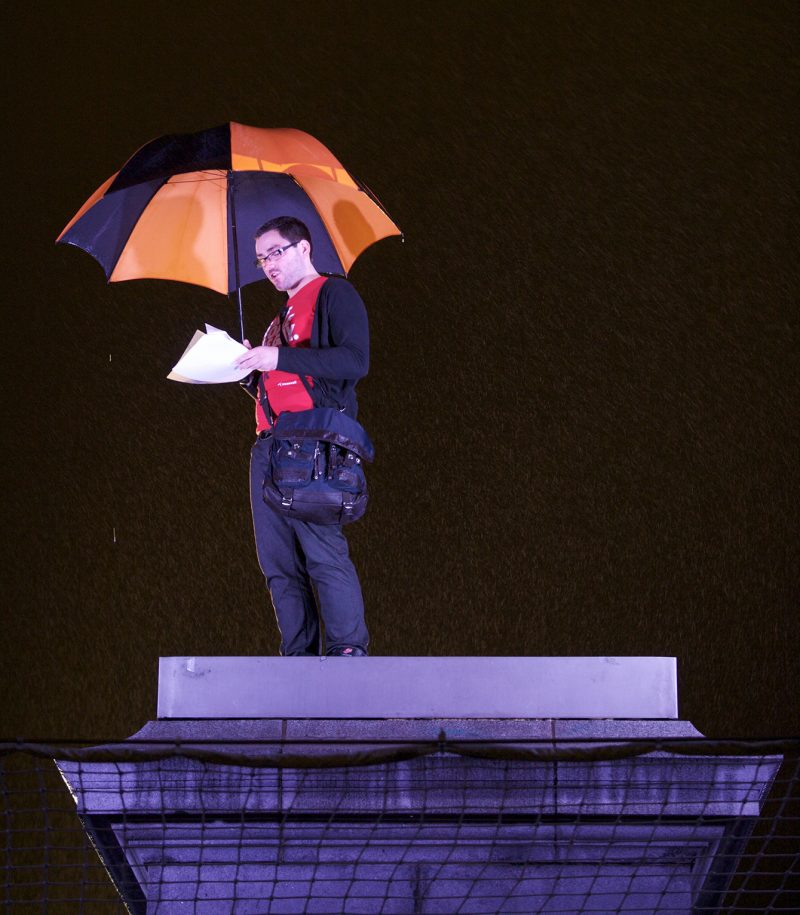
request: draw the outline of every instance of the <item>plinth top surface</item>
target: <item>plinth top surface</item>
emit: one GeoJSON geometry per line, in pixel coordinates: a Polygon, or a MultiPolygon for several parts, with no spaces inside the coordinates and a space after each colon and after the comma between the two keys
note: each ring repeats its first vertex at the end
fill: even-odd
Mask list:
{"type": "Polygon", "coordinates": [[[349,658],[184,656],[159,659],[158,718],[562,718],[677,719],[676,659],[668,657],[431,657],[377,656],[349,658]]]}

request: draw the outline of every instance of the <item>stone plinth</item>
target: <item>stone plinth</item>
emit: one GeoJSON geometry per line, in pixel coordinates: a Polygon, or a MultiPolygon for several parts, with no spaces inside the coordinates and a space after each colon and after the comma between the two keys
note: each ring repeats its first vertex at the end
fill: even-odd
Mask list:
{"type": "Polygon", "coordinates": [[[597,694],[583,703],[574,683],[591,684],[615,711],[626,701],[618,665],[607,659],[252,659],[239,670],[227,659],[162,660],[159,711],[174,716],[151,722],[125,744],[107,747],[96,761],[59,761],[83,821],[129,909],[137,915],[246,915],[299,912],[360,913],[642,912],[677,913],[717,907],[780,760],[775,758],[697,755],[655,742],[701,739],[690,723],[675,719],[676,695],[669,696],[668,665],[654,665],[641,689],[664,717],[567,717],[510,715],[522,708],[601,708],[597,694]],[[271,708],[266,718],[207,718],[211,709],[271,708]],[[397,708],[447,710],[449,696],[459,715],[396,716],[397,708]],[[340,708],[346,696],[369,715],[321,716],[322,708],[340,708]],[[560,663],[549,670],[571,679],[563,688],[542,676],[548,660],[560,663]],[[522,683],[523,697],[504,695],[499,683],[522,683]],[[315,697],[308,683],[331,687],[329,697],[315,697]],[[494,718],[464,712],[474,707],[498,711],[494,718]],[[439,693],[428,698],[419,683],[438,684],[439,693]],[[543,697],[519,672],[548,687],[543,697]],[[280,689],[261,691],[281,673],[280,689]],[[380,695],[363,695],[369,681],[380,695]],[[177,715],[195,709],[197,720],[177,715]]]}

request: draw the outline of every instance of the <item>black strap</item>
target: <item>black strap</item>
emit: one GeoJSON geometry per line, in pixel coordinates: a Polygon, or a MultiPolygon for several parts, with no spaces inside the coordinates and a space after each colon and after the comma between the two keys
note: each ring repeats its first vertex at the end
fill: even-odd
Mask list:
{"type": "Polygon", "coordinates": [[[258,401],[264,413],[270,428],[274,427],[275,419],[271,409],[266,391],[264,376],[263,372],[259,374],[257,387],[258,397],[258,401]]]}
{"type": "Polygon", "coordinates": [[[317,405],[313,391],[314,390],[308,381],[306,376],[302,374],[298,376],[300,379],[310,397],[311,401],[314,406],[318,406],[317,405]]]}
{"type": "Polygon", "coordinates": [[[282,345],[289,345],[289,344],[284,332],[284,323],[288,310],[288,305],[284,305],[279,311],[278,316],[278,327],[280,340],[282,345]]]}

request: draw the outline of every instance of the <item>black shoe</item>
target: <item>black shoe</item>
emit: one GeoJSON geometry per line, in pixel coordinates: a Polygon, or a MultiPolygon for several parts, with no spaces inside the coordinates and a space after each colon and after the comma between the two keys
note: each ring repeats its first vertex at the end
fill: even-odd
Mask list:
{"type": "Polygon", "coordinates": [[[361,648],[353,646],[341,646],[334,648],[327,652],[327,656],[355,657],[358,656],[366,656],[367,652],[361,648]]]}

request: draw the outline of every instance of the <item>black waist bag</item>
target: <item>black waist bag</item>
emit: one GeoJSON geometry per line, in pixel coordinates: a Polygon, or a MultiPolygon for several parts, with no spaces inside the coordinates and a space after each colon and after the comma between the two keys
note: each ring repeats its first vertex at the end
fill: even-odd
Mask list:
{"type": "Polygon", "coordinates": [[[334,408],[315,408],[310,410],[282,413],[274,423],[269,471],[264,481],[263,496],[266,503],[275,511],[289,518],[323,525],[344,524],[358,520],[365,513],[368,497],[363,463],[373,461],[374,448],[366,432],[359,423],[334,408]]]}

